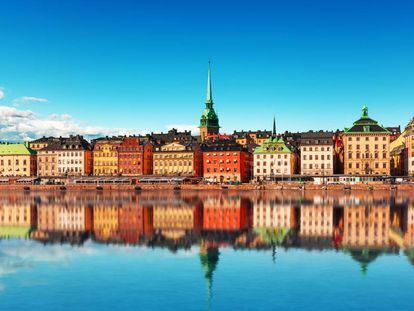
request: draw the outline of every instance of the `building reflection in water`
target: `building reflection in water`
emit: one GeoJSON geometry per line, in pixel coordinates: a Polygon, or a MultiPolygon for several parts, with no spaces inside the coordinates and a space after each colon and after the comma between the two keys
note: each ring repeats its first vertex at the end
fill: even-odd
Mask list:
{"type": "Polygon", "coordinates": [[[413,264],[414,260],[414,206],[410,194],[373,192],[297,192],[293,191],[275,192],[174,192],[144,191],[140,194],[117,192],[62,192],[0,193],[0,238],[30,238],[46,243],[61,243],[82,244],[87,238],[97,242],[136,245],[145,245],[149,247],[165,247],[173,251],[199,246],[199,254],[210,294],[214,272],[219,262],[220,248],[227,247],[253,249],[270,249],[274,257],[276,247],[301,248],[312,251],[332,249],[341,250],[359,263],[362,272],[366,273],[370,263],[383,254],[396,254],[402,251],[413,264]]]}

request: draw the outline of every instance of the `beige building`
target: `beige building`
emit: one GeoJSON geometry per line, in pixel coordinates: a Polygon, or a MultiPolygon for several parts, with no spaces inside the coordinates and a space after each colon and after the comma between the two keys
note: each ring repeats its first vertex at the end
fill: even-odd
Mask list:
{"type": "Polygon", "coordinates": [[[389,206],[375,206],[360,205],[356,206],[344,206],[344,223],[343,246],[362,247],[384,247],[389,245],[390,214],[390,210],[389,206]]]}
{"type": "Polygon", "coordinates": [[[92,173],[92,154],[91,145],[81,136],[72,136],[65,138],[60,138],[56,141],[50,143],[45,147],[38,151],[37,164],[37,176],[62,176],[66,175],[73,176],[77,176],[88,175],[92,173]]]}
{"type": "Polygon", "coordinates": [[[24,144],[20,144],[2,143],[0,146],[0,176],[36,176],[36,152],[24,144]]]}
{"type": "Polygon", "coordinates": [[[300,211],[300,236],[309,237],[332,237],[333,233],[333,205],[322,204],[314,202],[314,204],[310,205],[302,205],[300,211]]]}
{"type": "Polygon", "coordinates": [[[28,227],[35,226],[37,222],[37,210],[35,204],[26,203],[22,203],[18,204],[14,203],[4,204],[0,205],[0,226],[13,227],[28,227]]]}
{"type": "Polygon", "coordinates": [[[288,201],[287,202],[276,200],[260,200],[254,204],[253,209],[253,228],[288,228],[290,229],[296,227],[296,219],[293,205],[288,201]]]}
{"type": "Polygon", "coordinates": [[[333,132],[328,132],[320,131],[316,132],[310,131],[311,132],[302,133],[300,140],[300,157],[301,175],[332,175],[334,172],[334,156],[335,154],[334,149],[333,132]]]}
{"type": "Polygon", "coordinates": [[[361,118],[354,122],[353,127],[345,129],[343,137],[344,149],[344,173],[351,175],[390,175],[390,132],[385,128],[379,125],[378,122],[368,117],[368,109],[365,105],[362,109],[362,114],[361,118]]]}
{"type": "Polygon", "coordinates": [[[155,147],[153,154],[153,172],[157,175],[179,175],[202,176],[202,153],[199,145],[194,142],[188,144],[179,142],[175,142],[164,145],[155,147]]]}
{"type": "Polygon", "coordinates": [[[58,176],[57,163],[57,158],[58,158],[56,150],[49,150],[49,146],[47,146],[40,150],[38,151],[37,158],[37,176],[58,176]]]}

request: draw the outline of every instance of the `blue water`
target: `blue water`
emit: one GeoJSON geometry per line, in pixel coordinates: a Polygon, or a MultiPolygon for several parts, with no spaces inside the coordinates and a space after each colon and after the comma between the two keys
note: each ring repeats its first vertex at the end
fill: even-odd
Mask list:
{"type": "MultiPolygon", "coordinates": [[[[348,247],[334,247],[331,242],[320,248],[311,243],[306,246],[299,239],[258,249],[240,238],[250,235],[255,236],[251,223],[249,228],[236,232],[236,238],[223,237],[210,239],[203,235],[205,228],[201,228],[197,237],[186,247],[168,248],[161,242],[144,242],[133,245],[127,245],[121,242],[98,242],[92,233],[78,245],[72,245],[63,239],[61,243],[12,237],[0,239],[0,310],[238,310],[398,310],[413,310],[414,268],[411,256],[406,255],[412,245],[398,247],[394,241],[382,247],[379,254],[370,256],[369,260],[361,259],[356,252],[352,257],[348,247]]],[[[390,213],[397,213],[402,220],[399,231],[404,235],[409,225],[408,210],[412,208],[410,196],[395,198],[386,196],[380,198],[373,204],[373,198],[359,197],[358,204],[390,206],[390,213]],[[397,209],[395,201],[401,205],[397,209]]],[[[0,210],[8,202],[36,202],[37,209],[42,210],[42,204],[49,204],[51,195],[39,199],[37,195],[4,199],[0,194],[0,210]]],[[[145,194],[131,200],[117,196],[105,198],[105,204],[112,206],[114,202],[145,202],[145,194]]],[[[83,195],[60,198],[65,202],[83,202],[83,195]]],[[[162,205],[177,201],[177,195],[168,196],[162,205]]],[[[250,207],[254,209],[258,197],[252,197],[250,207]]],[[[96,198],[88,198],[85,204],[91,205],[96,198]]],[[[342,196],[335,196],[332,201],[339,202],[342,196]]],[[[375,253],[376,248],[364,247],[375,253]]]]}

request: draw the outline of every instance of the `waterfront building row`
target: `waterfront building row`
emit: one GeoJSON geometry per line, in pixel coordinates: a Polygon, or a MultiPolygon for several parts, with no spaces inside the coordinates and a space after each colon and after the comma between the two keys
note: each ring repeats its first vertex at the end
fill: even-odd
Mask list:
{"type": "MultiPolygon", "coordinates": [[[[400,242],[412,247],[414,243],[413,234],[414,210],[412,206],[391,206],[383,201],[358,203],[349,202],[344,205],[335,206],[334,202],[313,200],[300,203],[293,201],[262,198],[256,201],[239,195],[228,196],[209,195],[202,198],[194,197],[170,199],[164,198],[124,202],[120,204],[117,200],[79,202],[66,199],[60,200],[52,199],[48,201],[38,200],[19,200],[3,201],[0,207],[0,234],[27,234],[34,229],[33,237],[40,239],[49,239],[55,236],[71,239],[91,232],[96,241],[137,244],[144,238],[151,240],[178,240],[203,233],[209,236],[219,235],[225,233],[234,234],[252,228],[262,237],[281,243],[288,233],[295,233],[304,245],[312,241],[319,243],[325,240],[338,246],[359,247],[368,246],[377,248],[386,247],[393,243],[400,242]],[[400,235],[402,242],[393,233],[400,235]]],[[[258,239],[255,243],[265,242],[258,239]]]]}
{"type": "Polygon", "coordinates": [[[176,175],[201,177],[210,182],[247,182],[251,180],[270,180],[296,174],[307,176],[330,176],[334,174],[383,176],[388,175],[414,175],[414,117],[403,132],[397,127],[384,127],[368,115],[368,108],[364,105],[361,117],[354,122],[352,126],[341,131],[311,131],[300,133],[277,133],[275,120],[273,120],[273,130],[245,131],[235,131],[230,135],[220,133],[219,118],[215,110],[212,92],[211,72],[209,66],[207,80],[207,94],[204,108],[199,121],[200,135],[193,136],[190,131],[179,132],[175,128],[165,133],[153,133],[142,136],[102,137],[89,142],[81,136],[59,137],[43,137],[25,144],[0,143],[0,176],[39,176],[43,177],[64,176],[109,176],[176,175]]]}

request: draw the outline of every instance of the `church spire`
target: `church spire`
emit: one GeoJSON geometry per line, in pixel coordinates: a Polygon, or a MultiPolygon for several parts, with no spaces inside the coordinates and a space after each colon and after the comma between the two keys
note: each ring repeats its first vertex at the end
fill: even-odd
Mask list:
{"type": "Polygon", "coordinates": [[[275,137],[276,137],[276,124],[275,117],[274,115],[273,123],[273,127],[272,136],[275,137]]]}
{"type": "Polygon", "coordinates": [[[209,59],[208,66],[208,75],[207,86],[207,90],[206,103],[213,103],[212,95],[211,78],[211,70],[210,65],[211,63],[209,59]]]}

